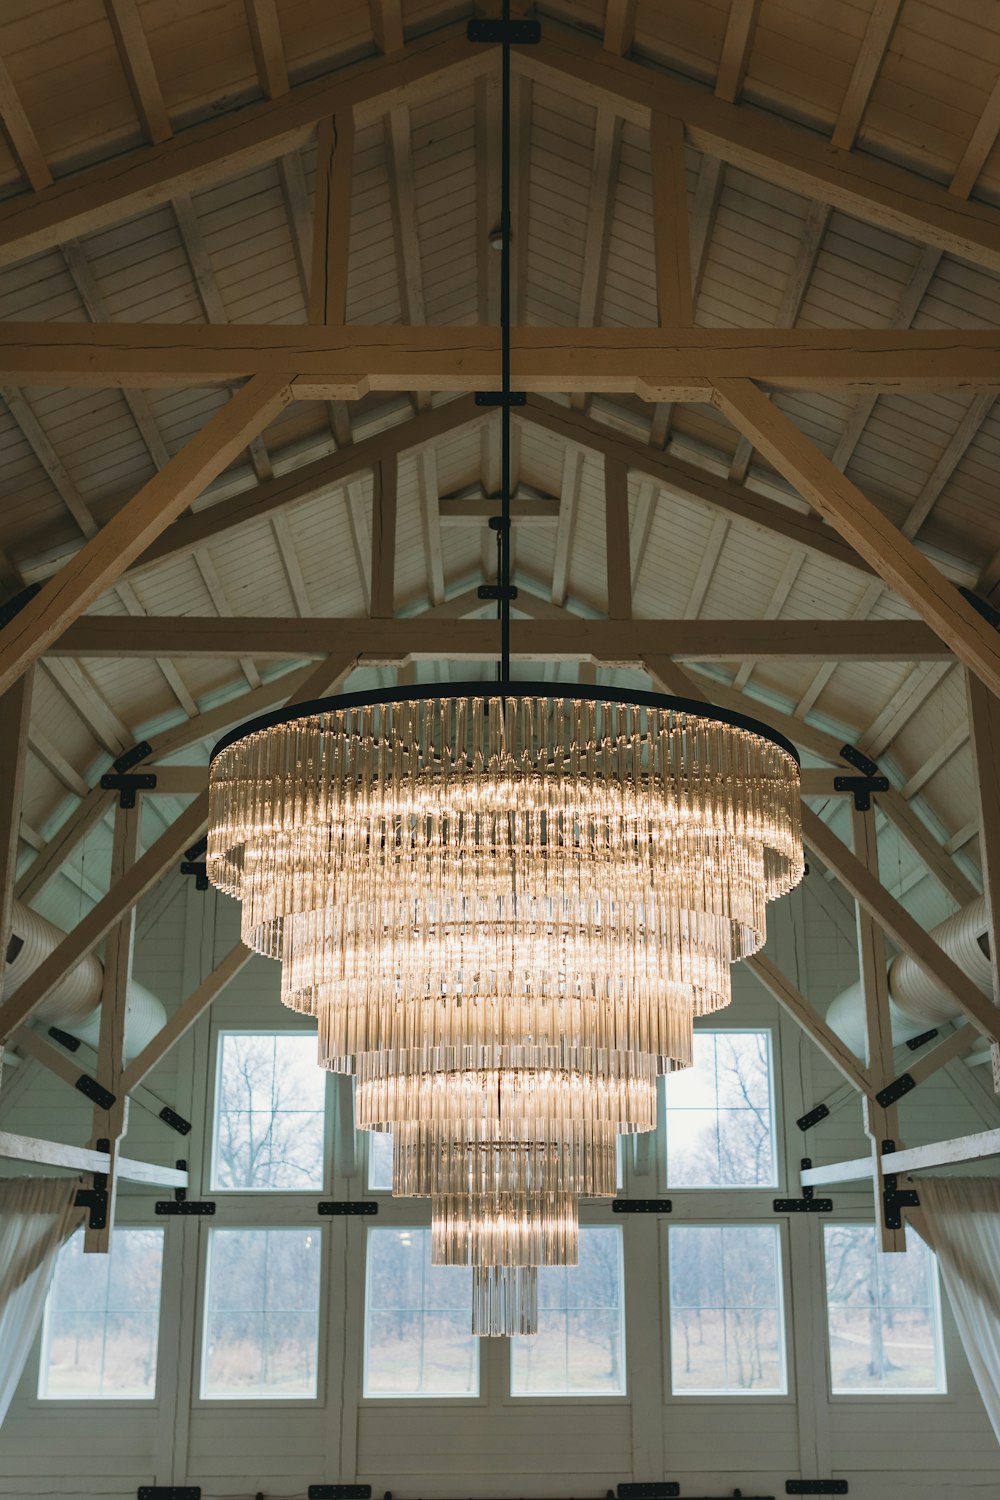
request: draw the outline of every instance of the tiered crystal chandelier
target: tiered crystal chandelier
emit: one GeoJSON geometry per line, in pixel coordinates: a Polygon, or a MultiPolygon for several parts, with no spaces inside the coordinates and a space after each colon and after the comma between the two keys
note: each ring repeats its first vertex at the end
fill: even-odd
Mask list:
{"type": "Polygon", "coordinates": [[[501,411],[501,514],[490,521],[497,534],[497,584],[479,592],[497,600],[500,629],[498,679],[325,699],[246,723],[217,745],[211,760],[208,874],[217,887],[243,901],[242,938],[251,949],[281,961],[283,1003],[318,1018],[320,1062],[355,1077],[357,1126],[393,1134],[393,1193],[431,1199],[433,1262],[473,1269],[473,1331],[485,1334],[532,1333],[537,1328],[537,1268],[577,1262],[579,1199],[615,1195],[619,1136],[654,1129],[656,1074],[690,1062],[694,1018],[729,1004],[731,964],[764,943],[766,902],[790,889],[802,877],[798,761],[793,747],[762,724],[697,703],[649,694],[511,681],[510,668],[511,364],[510,327],[510,5],[504,0],[502,36],[501,390],[487,398],[501,411]]]}
{"type": "Polygon", "coordinates": [[[616,1193],[618,1136],[654,1129],[656,1073],[690,1063],[693,1018],[730,1003],[730,964],[764,943],[766,902],[790,889],[802,876],[798,760],[792,747],[763,725],[703,705],[656,695],[509,682],[452,684],[321,700],[245,724],[217,746],[211,763],[208,871],[215,885],[243,901],[242,936],[248,947],[281,961],[283,1003],[318,1018],[320,1061],[329,1069],[356,1074],[357,1126],[393,1132],[393,1193],[431,1198],[433,1262],[473,1266],[473,1331],[528,1334],[537,1327],[537,1266],[576,1263],[579,1198],[616,1193]]]}

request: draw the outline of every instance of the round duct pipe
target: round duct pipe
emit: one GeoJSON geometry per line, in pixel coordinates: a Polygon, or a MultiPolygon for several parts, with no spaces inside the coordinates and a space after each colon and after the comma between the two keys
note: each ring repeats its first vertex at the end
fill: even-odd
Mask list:
{"type": "MultiPolygon", "coordinates": [[[[44,1026],[58,1026],[96,1048],[99,1034],[99,1006],[103,983],[103,966],[95,956],[89,955],[77,963],[65,976],[57,992],[34,1013],[34,1019],[44,1026]]],[[[32,909],[15,900],[12,908],[11,935],[0,998],[5,999],[27,979],[67,936],[64,931],[32,909]]],[[[166,1014],[161,1001],[140,983],[130,979],[127,998],[125,1030],[125,1055],[130,1058],[139,1052],[165,1024],[166,1014]]]]}
{"type": "MultiPolygon", "coordinates": [[[[897,1044],[928,1030],[960,1018],[961,1010],[907,954],[899,954],[887,968],[893,1042],[897,1044]]],[[[985,899],[981,896],[931,930],[929,935],[964,971],[984,994],[992,995],[992,981],[985,899]]],[[[862,987],[859,980],[835,998],[826,1014],[827,1025],[860,1057],[864,1058],[866,1045],[865,1014],[862,987]]]]}

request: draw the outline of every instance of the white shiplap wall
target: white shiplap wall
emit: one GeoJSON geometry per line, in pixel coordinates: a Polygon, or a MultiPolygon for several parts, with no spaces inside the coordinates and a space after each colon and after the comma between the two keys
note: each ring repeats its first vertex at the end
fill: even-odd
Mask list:
{"type": "MultiPolygon", "coordinates": [[[[310,1483],[357,1480],[402,1497],[598,1496],[621,1481],[675,1478],[685,1493],[783,1493],[787,1477],[847,1477],[854,1500],[913,1500],[996,1493],[1000,1485],[1000,1456],[946,1308],[947,1397],[851,1400],[827,1397],[819,1219],[810,1215],[783,1219],[790,1394],[763,1400],[681,1399],[669,1395],[663,1277],[668,1221],[638,1216],[624,1222],[629,1396],[620,1400],[523,1401],[507,1395],[507,1348],[500,1341],[482,1346],[481,1395],[476,1401],[366,1402],[360,1398],[365,1224],[349,1218],[326,1223],[320,1402],[245,1406],[197,1399],[198,1327],[206,1226],[195,1219],[168,1221],[157,1404],[51,1404],[35,1400],[37,1365],[30,1364],[0,1437],[0,1496],[101,1500],[135,1494],[139,1484],[198,1484],[206,1500],[247,1495],[304,1496],[310,1483]]],[[[188,1156],[196,1195],[207,1187],[208,1144],[204,1121],[211,1096],[215,1036],[221,1026],[287,1024],[278,1001],[276,968],[255,960],[147,1082],[196,1124],[185,1141],[133,1104],[127,1143],[133,1155],[164,1162],[188,1156]]],[[[806,1153],[818,1162],[861,1154],[865,1148],[857,1102],[850,1097],[804,1137],[793,1122],[803,1110],[837,1090],[840,1081],[791,1020],[783,1016],[747,972],[736,971],[735,1023],[772,1025],[782,1084],[780,1138],[783,1183],[795,1194],[797,1158],[806,1153]]],[[[231,944],[237,932],[235,907],[176,878],[140,910],[136,974],[172,1008],[231,944]]],[[[815,895],[817,872],[777,911],[769,951],[817,1006],[825,1006],[856,974],[851,912],[815,895]]],[[[977,1129],[996,1121],[995,1105],[962,1063],[903,1101],[902,1123],[908,1145],[977,1129]]],[[[0,1108],[4,1128],[80,1142],[87,1136],[90,1112],[81,1098],[45,1073],[26,1069],[0,1108]]],[[[773,1222],[769,1195],[674,1194],[673,1222],[735,1216],[773,1222]]],[[[312,1222],[315,1201],[309,1195],[296,1207],[218,1199],[217,1223],[273,1221],[278,1213],[312,1222]]],[[[121,1220],[150,1221],[156,1195],[124,1191],[121,1220]]],[[[863,1220],[871,1210],[863,1192],[835,1193],[836,1212],[863,1220]]],[[[364,1174],[327,1184],[337,1198],[363,1194],[364,1174]]],[[[639,1197],[657,1193],[657,1182],[628,1171],[627,1190],[639,1197]]],[[[593,1207],[586,1217],[608,1223],[608,1208],[593,1207]]],[[[388,1208],[396,1223],[412,1211],[388,1208]]]]}

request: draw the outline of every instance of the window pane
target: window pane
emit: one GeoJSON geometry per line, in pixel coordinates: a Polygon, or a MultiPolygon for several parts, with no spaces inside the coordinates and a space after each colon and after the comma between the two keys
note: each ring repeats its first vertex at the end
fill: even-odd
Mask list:
{"type": "Polygon", "coordinates": [[[317,1064],[315,1035],[308,1033],[224,1033],[219,1039],[212,1183],[213,1189],[266,1190],[317,1190],[324,1186],[324,1133],[326,1074],[317,1064]]]}
{"type": "Polygon", "coordinates": [[[941,1336],[936,1262],[930,1250],[913,1231],[906,1229],[906,1253],[879,1253],[874,1226],[824,1225],[824,1234],[832,1391],[837,1394],[877,1390],[894,1393],[942,1392],[946,1389],[941,1336]]]}
{"type": "Polygon", "coordinates": [[[317,1373],[321,1234],[319,1230],[212,1229],[209,1247],[201,1395],[211,1398],[306,1398],[317,1395],[317,1373]]]}
{"type": "Polygon", "coordinates": [[[577,1267],[544,1267],[539,1269],[539,1330],[536,1336],[511,1339],[511,1390],[513,1395],[622,1395],[626,1390],[623,1299],[622,1232],[619,1228],[582,1227],[580,1233],[580,1255],[577,1267]]]}
{"type": "Polygon", "coordinates": [[[471,1333],[471,1270],[461,1267],[432,1267],[430,1230],[416,1228],[399,1230],[369,1230],[366,1286],[365,1393],[367,1397],[408,1396],[477,1396],[479,1384],[478,1341],[471,1333]]]}
{"type": "Polygon", "coordinates": [[[61,1247],[46,1306],[40,1368],[39,1396],[44,1399],[149,1399],[154,1397],[163,1246],[163,1230],[116,1229],[112,1234],[109,1253],[83,1256],[84,1232],[81,1228],[61,1247]]]}
{"type": "Polygon", "coordinates": [[[368,1144],[368,1191],[392,1192],[392,1162],[393,1152],[391,1131],[373,1131],[365,1133],[368,1144]]]}
{"type": "Polygon", "coordinates": [[[669,1232],[670,1327],[672,1386],[675,1393],[725,1394],[778,1394],[786,1391],[779,1233],[776,1226],[726,1226],[671,1226],[669,1232]]]}
{"type": "Polygon", "coordinates": [[[770,1033],[766,1031],[699,1031],[694,1035],[694,1066],[666,1078],[666,1136],[668,1184],[673,1187],[751,1187],[776,1185],[776,1160],[772,1102],[770,1033]]]}

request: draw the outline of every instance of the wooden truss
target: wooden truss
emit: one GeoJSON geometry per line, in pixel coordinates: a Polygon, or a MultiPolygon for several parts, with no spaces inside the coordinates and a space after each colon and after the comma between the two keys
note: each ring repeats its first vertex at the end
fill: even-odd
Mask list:
{"type": "MultiPolygon", "coordinates": [[[[36,191],[0,203],[0,264],[8,264],[169,201],[196,266],[209,325],[111,325],[93,286],[87,295],[93,324],[0,324],[0,382],[8,393],[29,384],[121,387],[139,424],[151,425],[137,387],[246,383],[179,455],[161,459],[156,477],[65,549],[62,564],[0,632],[1,734],[7,777],[0,812],[0,975],[6,950],[33,666],[41,657],[230,655],[244,663],[250,692],[158,738],[154,763],[252,713],[322,695],[360,662],[406,664],[421,657],[482,660],[495,654],[495,626],[465,618],[478,599],[445,600],[439,526],[483,523],[489,496],[438,497],[430,445],[444,433],[484,419],[468,392],[496,386],[500,336],[494,328],[425,328],[411,214],[397,228],[406,328],[345,325],[353,131],[385,117],[393,176],[406,192],[408,108],[461,80],[480,80],[479,113],[489,115],[490,49],[469,49],[463,28],[450,26],[405,46],[398,6],[378,6],[380,56],[292,90],[268,6],[248,7],[265,101],[173,136],[141,34],[118,35],[150,146],[54,183],[24,121],[15,120],[18,154],[36,191]],[[171,555],[201,555],[206,542],[333,484],[350,486],[370,472],[376,487],[371,547],[354,538],[370,616],[349,620],[134,619],[128,625],[86,612],[108,588],[171,555]],[[314,223],[297,234],[310,291],[307,327],[229,326],[199,247],[190,193],[296,149],[318,125],[319,163],[314,223]],[[431,608],[419,619],[393,618],[397,461],[418,448],[431,608]],[[339,451],[275,478],[253,444],[292,398],[327,402],[339,451]],[[410,422],[352,446],[346,402],[377,389],[410,393],[417,413],[410,422]],[[256,458],[260,484],[192,514],[190,506],[248,443],[256,458]],[[248,658],[323,659],[276,684],[255,682],[248,658]],[[432,409],[431,393],[460,392],[457,400],[432,409]]],[[[878,1098],[894,1077],[885,980],[885,933],[954,999],[968,1022],[910,1069],[924,1079],[979,1035],[1000,1044],[1000,993],[994,936],[1000,863],[1000,636],[914,542],[915,521],[877,508],[769,399],[769,391],[843,388],[860,394],[859,410],[879,392],[981,390],[987,400],[1000,388],[1000,339],[996,332],[727,330],[694,328],[692,307],[711,206],[712,173],[689,226],[683,143],[814,199],[816,246],[833,207],[923,241],[933,257],[945,251],[1000,271],[1000,215],[968,200],[975,162],[964,162],[951,191],[850,149],[872,80],[856,77],[833,143],[737,105],[753,23],[731,26],[715,96],[629,59],[632,6],[614,1],[602,45],[547,20],[542,44],[517,54],[519,86],[554,85],[605,112],[594,189],[613,181],[622,119],[649,130],[654,147],[654,243],[658,328],[518,328],[513,335],[513,382],[529,396],[517,420],[543,426],[569,443],[564,491],[571,501],[583,448],[601,453],[605,464],[608,619],[574,618],[562,606],[571,526],[545,496],[517,496],[516,524],[560,524],[552,603],[522,592],[511,643],[518,658],[638,665],[667,690],[740,708],[748,669],[769,657],[963,662],[968,674],[994,973],[994,999],[988,1001],[878,881],[874,813],[855,813],[851,850],[805,805],[805,841],[855,900],[867,1021],[866,1059],[857,1059],[765,955],[749,961],[757,977],[863,1098],[873,1153],[846,1173],[884,1186],[885,1175],[932,1159],[882,1146],[898,1139],[894,1105],[878,1098]],[[710,504],[723,530],[733,516],[883,581],[911,607],[916,621],[706,621],[633,619],[627,488],[630,470],[710,504]],[[730,479],[721,479],[661,451],[672,402],[712,402],[743,436],[730,479]],[[637,444],[586,416],[581,401],[593,392],[627,393],[652,403],[660,447],[637,444]],[[809,507],[807,511],[746,489],[741,482],[756,447],[809,507]],[[709,685],[679,663],[743,662],[736,686],[709,685]]],[[[79,958],[108,943],[97,1076],[115,1102],[94,1112],[94,1136],[111,1140],[110,1154],[0,1135],[0,1154],[109,1173],[111,1202],[117,1178],[152,1170],[118,1156],[128,1096],[140,1098],[150,1071],[249,958],[237,944],[136,1060],[123,1064],[124,999],[135,905],[205,827],[204,768],[161,770],[157,791],[194,795],[180,819],[141,853],[134,818],[116,816],[116,875],[110,890],[0,1010],[0,1040],[9,1039],[69,1082],[65,1061],[27,1025],[79,958]]],[[[970,900],[971,884],[893,787],[876,801],[956,901],[970,900]]],[[[20,899],[35,897],[110,803],[93,788],[17,885],[20,899]]],[[[832,766],[843,748],[821,729],[755,704],[755,711],[832,766]]],[[[997,1150],[994,1131],[983,1148],[944,1142],[934,1161],[997,1150]]],[[[805,773],[804,797],[835,795],[828,773],[805,773]]],[[[285,166],[286,197],[306,218],[304,184],[285,166]]],[[[601,271],[595,256],[583,302],[593,323],[601,271]]],[[[495,302],[486,284],[478,297],[484,325],[495,302]]],[[[900,1232],[883,1225],[883,1247],[901,1248],[900,1232]]],[[[990,587],[1000,574],[997,558],[982,573],[990,587]]]]}

